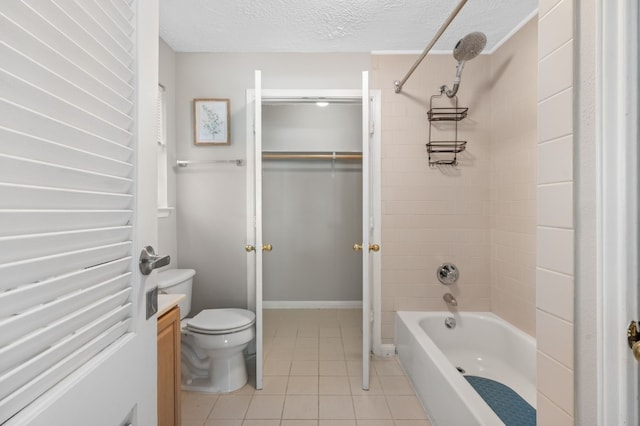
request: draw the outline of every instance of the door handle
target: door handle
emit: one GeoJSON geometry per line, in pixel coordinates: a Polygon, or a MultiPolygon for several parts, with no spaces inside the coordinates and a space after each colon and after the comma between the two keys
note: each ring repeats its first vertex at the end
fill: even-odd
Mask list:
{"type": "MultiPolygon", "coordinates": [[[[377,252],[380,250],[380,246],[377,244],[369,244],[369,248],[368,246],[369,251],[377,252]]],[[[363,247],[362,244],[359,244],[357,243],[353,245],[353,250],[356,251],[362,251],[363,247]]]]}
{"type": "MultiPolygon", "coordinates": [[[[272,251],[273,247],[271,244],[265,244],[262,246],[262,250],[265,251],[269,252],[272,251]]],[[[245,251],[248,252],[254,251],[256,250],[255,246],[251,245],[246,245],[245,247],[245,251]]]]}
{"type": "Polygon", "coordinates": [[[154,270],[170,264],[170,256],[160,256],[156,254],[152,246],[147,246],[140,252],[139,269],[143,275],[148,275],[154,270]]]}
{"type": "Polygon", "coordinates": [[[629,326],[627,331],[628,343],[631,349],[636,360],[640,363],[640,333],[638,329],[635,321],[632,321],[629,326]]]}

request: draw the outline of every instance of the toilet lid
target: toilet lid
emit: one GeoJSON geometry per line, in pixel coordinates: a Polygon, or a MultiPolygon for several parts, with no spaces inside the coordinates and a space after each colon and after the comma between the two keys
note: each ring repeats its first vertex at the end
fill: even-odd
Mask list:
{"type": "Polygon", "coordinates": [[[187,328],[194,331],[213,332],[233,332],[242,330],[252,325],[255,320],[255,314],[250,311],[242,309],[206,309],[197,314],[196,316],[188,320],[187,324],[187,328]]]}

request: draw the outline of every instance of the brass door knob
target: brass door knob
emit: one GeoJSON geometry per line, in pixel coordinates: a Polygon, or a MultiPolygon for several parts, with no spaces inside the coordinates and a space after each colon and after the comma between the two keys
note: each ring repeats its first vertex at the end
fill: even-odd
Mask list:
{"type": "Polygon", "coordinates": [[[369,244],[369,251],[378,252],[380,250],[380,246],[377,244],[369,244]]]}
{"type": "Polygon", "coordinates": [[[635,358],[639,363],[640,361],[640,341],[638,341],[634,343],[632,347],[632,351],[635,358]]]}
{"type": "Polygon", "coordinates": [[[271,252],[273,248],[271,244],[265,244],[262,246],[262,250],[264,251],[271,252]]]}
{"type": "Polygon", "coordinates": [[[636,360],[640,363],[640,333],[638,329],[636,321],[632,321],[628,327],[627,334],[628,340],[628,344],[631,349],[636,360]]]}
{"type": "Polygon", "coordinates": [[[246,252],[248,252],[255,251],[255,247],[252,245],[246,245],[245,248],[246,252]]]}
{"type": "Polygon", "coordinates": [[[362,244],[359,244],[357,243],[353,245],[353,250],[356,251],[362,251],[362,244]]]}

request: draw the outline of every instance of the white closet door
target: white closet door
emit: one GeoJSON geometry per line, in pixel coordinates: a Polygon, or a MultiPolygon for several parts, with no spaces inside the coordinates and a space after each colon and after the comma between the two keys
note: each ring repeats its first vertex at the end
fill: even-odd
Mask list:
{"type": "Polygon", "coordinates": [[[362,186],[362,195],[363,199],[362,214],[362,316],[362,389],[369,390],[370,356],[372,344],[371,335],[372,297],[373,281],[373,265],[372,252],[374,243],[372,239],[373,233],[372,186],[370,140],[370,108],[368,74],[365,70],[362,75],[362,186]]]}
{"type": "Polygon", "coordinates": [[[79,425],[156,424],[156,319],[145,320],[145,290],[154,283],[143,279],[137,268],[137,254],[142,246],[155,243],[157,228],[155,221],[156,192],[155,185],[154,114],[157,79],[157,44],[158,36],[157,1],[132,1],[11,0],[0,2],[0,232],[0,423],[7,425],[79,425]],[[137,154],[148,148],[152,153],[150,161],[137,154]]]}
{"type": "Polygon", "coordinates": [[[599,363],[602,378],[598,383],[603,424],[640,425],[640,359],[635,358],[628,344],[627,334],[631,321],[640,322],[640,273],[638,261],[640,253],[639,223],[640,217],[640,161],[638,116],[640,112],[640,83],[637,76],[640,71],[640,7],[637,2],[619,1],[601,5],[598,12],[601,17],[601,30],[599,34],[599,54],[601,74],[597,83],[602,89],[596,112],[600,127],[597,177],[599,186],[599,250],[601,298],[599,320],[601,329],[599,363]]]}
{"type": "Polygon", "coordinates": [[[256,330],[255,346],[256,360],[256,389],[262,389],[263,383],[263,321],[262,260],[262,125],[262,106],[261,71],[256,70],[254,76],[254,90],[247,91],[247,134],[254,136],[247,139],[247,221],[246,225],[247,237],[246,249],[247,253],[247,281],[248,307],[255,312],[256,318],[255,326],[256,330]]]}

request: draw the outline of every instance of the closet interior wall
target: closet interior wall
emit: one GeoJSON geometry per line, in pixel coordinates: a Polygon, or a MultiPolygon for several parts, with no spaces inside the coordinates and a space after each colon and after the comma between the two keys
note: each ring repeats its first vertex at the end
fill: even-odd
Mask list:
{"type": "MultiPolygon", "coordinates": [[[[351,246],[361,240],[362,206],[362,162],[357,159],[311,159],[302,157],[295,159],[264,159],[263,164],[263,207],[264,241],[273,245],[273,251],[264,255],[264,301],[269,304],[304,302],[299,306],[319,301],[346,302],[360,301],[362,297],[362,277],[361,254],[353,251],[351,246]]],[[[263,152],[268,153],[293,152],[303,154],[342,152],[361,152],[361,103],[331,103],[326,107],[319,107],[314,103],[291,103],[275,102],[263,105],[263,152]]]]}

